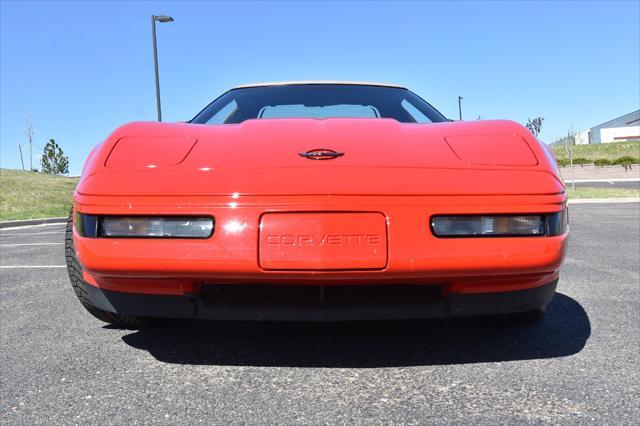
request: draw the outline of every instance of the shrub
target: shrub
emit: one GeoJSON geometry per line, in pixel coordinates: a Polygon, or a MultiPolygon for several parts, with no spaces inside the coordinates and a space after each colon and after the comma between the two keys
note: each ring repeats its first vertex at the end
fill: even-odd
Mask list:
{"type": "Polygon", "coordinates": [[[583,166],[585,164],[590,164],[594,162],[592,161],[582,157],[577,157],[573,159],[573,164],[575,165],[579,165],[583,166]]]}
{"type": "Polygon", "coordinates": [[[611,165],[611,161],[609,159],[603,158],[599,158],[594,161],[594,165],[602,167],[611,165]]]}
{"type": "Polygon", "coordinates": [[[612,162],[612,164],[617,165],[622,165],[625,169],[627,171],[631,169],[631,164],[636,164],[640,162],[640,159],[629,156],[624,156],[616,159],[612,162]]]}
{"type": "MultiPolygon", "coordinates": [[[[585,164],[590,164],[594,162],[592,161],[582,157],[578,157],[573,159],[573,165],[579,165],[583,166],[585,164]]],[[[559,166],[564,167],[568,166],[572,163],[567,159],[565,158],[559,158],[561,159],[557,159],[559,166]]]]}

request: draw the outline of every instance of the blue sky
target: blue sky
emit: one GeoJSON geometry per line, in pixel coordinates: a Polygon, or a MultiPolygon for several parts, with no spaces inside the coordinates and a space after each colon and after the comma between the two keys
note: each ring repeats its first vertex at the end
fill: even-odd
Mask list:
{"type": "Polygon", "coordinates": [[[55,138],[70,157],[70,173],[78,175],[89,151],[119,125],[131,121],[156,119],[150,25],[151,14],[170,14],[176,21],[157,26],[164,121],[188,120],[215,97],[236,84],[263,81],[320,79],[379,81],[406,85],[451,118],[457,118],[457,95],[463,96],[463,118],[505,118],[524,123],[528,117],[545,116],[542,139],[549,142],[565,134],[571,126],[578,131],[640,108],[640,2],[372,2],[128,2],[32,2],[2,1],[0,9],[0,167],[21,168],[17,145],[26,143],[25,114],[30,113],[35,130],[35,144],[42,148],[49,138],[55,138]]]}

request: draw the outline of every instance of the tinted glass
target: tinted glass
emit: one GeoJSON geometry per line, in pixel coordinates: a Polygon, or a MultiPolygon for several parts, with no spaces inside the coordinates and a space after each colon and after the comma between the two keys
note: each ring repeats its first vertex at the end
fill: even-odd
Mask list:
{"type": "Polygon", "coordinates": [[[306,84],[304,85],[289,85],[256,87],[233,89],[214,101],[195,117],[191,122],[198,124],[237,124],[249,119],[300,118],[330,118],[334,117],[365,118],[391,118],[403,123],[427,123],[448,121],[445,117],[418,96],[406,89],[380,86],[326,84],[306,84]]]}

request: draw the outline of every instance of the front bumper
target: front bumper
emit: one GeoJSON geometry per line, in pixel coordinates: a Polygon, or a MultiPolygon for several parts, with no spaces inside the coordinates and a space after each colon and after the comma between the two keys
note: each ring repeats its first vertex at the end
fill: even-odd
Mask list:
{"type": "Polygon", "coordinates": [[[396,285],[390,286],[337,286],[333,287],[313,286],[229,285],[204,287],[202,294],[165,295],[126,293],[101,289],[92,285],[86,285],[87,295],[93,305],[105,311],[122,314],[149,317],[222,320],[299,321],[339,321],[435,318],[516,313],[545,307],[553,298],[558,279],[542,286],[523,290],[488,293],[442,295],[439,286],[396,285]]]}
{"type": "Polygon", "coordinates": [[[553,213],[562,210],[566,200],[566,194],[515,196],[246,196],[233,195],[184,198],[175,196],[154,197],[92,196],[76,194],[74,209],[80,213],[103,215],[176,215],[213,216],[216,222],[216,230],[211,238],[199,240],[182,239],[168,240],[108,238],[84,238],[74,230],[73,240],[77,256],[89,283],[105,290],[134,293],[176,295],[196,293],[202,283],[327,285],[420,283],[425,284],[442,283],[448,286],[444,293],[472,293],[514,291],[541,286],[555,279],[565,254],[567,234],[555,237],[509,238],[436,238],[429,229],[429,217],[441,214],[553,213]],[[263,216],[276,212],[380,212],[386,219],[387,245],[387,262],[383,268],[354,270],[272,270],[260,264],[260,223],[263,216]]]}
{"type": "Polygon", "coordinates": [[[209,215],[216,218],[216,230],[211,238],[199,240],[178,239],[170,240],[108,238],[84,238],[74,230],[73,241],[91,303],[105,311],[136,316],[239,320],[293,320],[324,321],[427,318],[521,312],[545,306],[553,296],[566,247],[567,234],[555,237],[509,238],[436,238],[429,229],[429,217],[439,214],[511,213],[552,213],[562,210],[566,201],[565,194],[530,196],[298,196],[215,196],[186,199],[179,197],[118,197],[76,195],[74,208],[80,213],[106,215],[209,215]],[[345,270],[271,270],[261,265],[259,247],[261,217],[272,212],[378,212],[384,215],[387,235],[387,263],[379,269],[345,270]],[[369,297],[387,289],[392,292],[381,297],[369,297]]]}

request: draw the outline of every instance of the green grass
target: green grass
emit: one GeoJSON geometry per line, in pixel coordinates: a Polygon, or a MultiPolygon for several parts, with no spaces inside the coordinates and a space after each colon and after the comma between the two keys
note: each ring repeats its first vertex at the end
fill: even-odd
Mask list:
{"type": "Polygon", "coordinates": [[[14,220],[53,217],[63,217],[68,215],[71,205],[73,192],[79,179],[16,170],[0,169],[0,220],[14,220]]]}
{"type": "Polygon", "coordinates": [[[571,184],[567,183],[567,192],[570,199],[582,199],[605,198],[625,198],[629,197],[640,198],[640,190],[628,188],[593,188],[587,187],[577,188],[574,190],[571,189],[571,184]]]}
{"type": "MultiPolygon", "coordinates": [[[[612,160],[625,156],[630,156],[636,158],[640,157],[640,140],[633,142],[622,142],[602,144],[574,145],[572,148],[574,158],[584,158],[590,160],[595,160],[601,158],[612,160]]],[[[567,152],[563,146],[554,146],[552,150],[557,159],[568,159],[567,152]]]]}

